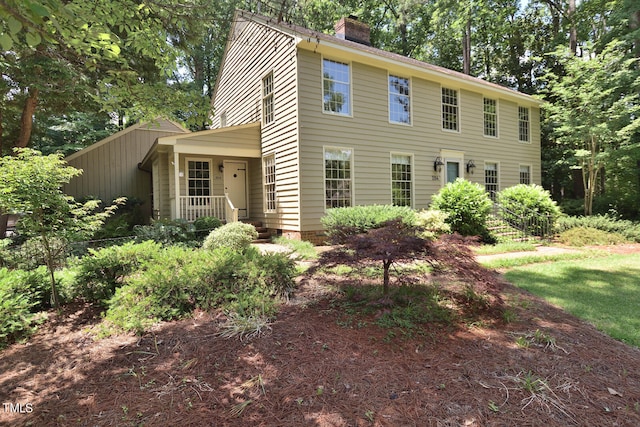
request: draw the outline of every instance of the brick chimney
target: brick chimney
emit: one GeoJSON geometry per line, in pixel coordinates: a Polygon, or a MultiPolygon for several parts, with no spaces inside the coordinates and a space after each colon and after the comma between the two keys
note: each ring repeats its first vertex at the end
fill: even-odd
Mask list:
{"type": "Polygon", "coordinates": [[[368,25],[359,21],[355,15],[349,15],[351,16],[341,18],[335,25],[335,29],[336,37],[370,46],[370,29],[368,25]]]}

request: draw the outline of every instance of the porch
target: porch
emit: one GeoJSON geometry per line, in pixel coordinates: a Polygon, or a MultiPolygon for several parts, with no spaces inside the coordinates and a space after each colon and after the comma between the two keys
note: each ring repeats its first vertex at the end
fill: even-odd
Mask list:
{"type": "Polygon", "coordinates": [[[159,138],[140,164],[141,169],[151,172],[153,213],[156,218],[183,219],[191,222],[202,216],[214,216],[226,222],[253,219],[261,219],[263,215],[262,200],[260,133],[260,123],[247,124],[163,138],[159,138]]]}

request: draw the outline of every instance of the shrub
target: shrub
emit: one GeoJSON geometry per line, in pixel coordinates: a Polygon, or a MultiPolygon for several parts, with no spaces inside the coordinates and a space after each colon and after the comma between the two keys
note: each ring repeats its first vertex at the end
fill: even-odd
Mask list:
{"type": "Polygon", "coordinates": [[[98,250],[90,249],[88,254],[77,261],[74,266],[77,273],[73,290],[74,297],[81,297],[92,302],[103,302],[112,297],[117,287],[121,286],[126,276],[136,271],[146,262],[159,256],[161,248],[160,244],[150,241],[140,243],[129,242],[121,246],[114,246],[98,250]]]}
{"type": "Polygon", "coordinates": [[[110,239],[131,236],[136,225],[141,225],[145,224],[145,217],[142,211],[143,200],[133,197],[128,197],[124,203],[120,205],[118,209],[113,215],[106,219],[101,228],[94,234],[93,239],[97,240],[102,239],[110,239]]]}
{"type": "Polygon", "coordinates": [[[504,189],[497,194],[497,202],[504,208],[503,215],[504,219],[512,225],[518,226],[523,225],[527,227],[527,231],[533,235],[542,236],[551,232],[555,222],[561,213],[556,203],[552,199],[550,193],[540,186],[535,184],[530,185],[520,184],[504,189]]]}
{"type": "Polygon", "coordinates": [[[421,210],[417,215],[416,225],[421,230],[419,234],[422,238],[430,240],[436,240],[440,235],[451,232],[451,226],[446,221],[448,217],[448,214],[442,211],[436,210],[421,210]]]}
{"type": "MultiPolygon", "coordinates": [[[[13,269],[31,270],[46,264],[45,250],[41,240],[38,236],[24,240],[22,239],[11,240],[13,239],[3,239],[3,243],[0,246],[0,265],[13,269]]],[[[61,239],[54,238],[49,241],[53,253],[52,260],[55,266],[60,266],[64,264],[67,256],[67,250],[69,247],[66,242],[61,239]]]]}
{"type": "Polygon", "coordinates": [[[627,240],[621,234],[608,232],[593,228],[587,227],[576,227],[560,233],[557,240],[562,243],[571,246],[581,247],[587,245],[605,245],[624,243],[627,240]]]}
{"type": "Polygon", "coordinates": [[[439,210],[444,212],[449,215],[446,220],[451,227],[452,231],[457,232],[464,236],[475,235],[479,235],[484,237],[488,235],[486,224],[487,218],[491,210],[492,204],[491,200],[486,192],[479,184],[471,182],[461,178],[457,178],[455,182],[449,183],[433,196],[431,205],[431,209],[439,210]]]}
{"type": "Polygon", "coordinates": [[[593,228],[612,233],[617,233],[623,236],[630,241],[640,242],[640,223],[634,222],[627,220],[620,220],[608,215],[596,215],[592,216],[564,217],[559,218],[556,224],[556,230],[559,234],[567,230],[578,227],[584,227],[593,228]]]}
{"type": "Polygon", "coordinates": [[[166,246],[177,244],[182,244],[193,245],[195,237],[194,229],[193,225],[184,220],[152,220],[151,225],[138,225],[134,227],[134,233],[138,242],[151,240],[166,246]]]}
{"type": "Polygon", "coordinates": [[[387,222],[399,218],[406,224],[413,226],[416,221],[416,214],[414,210],[409,207],[388,205],[368,205],[362,206],[335,208],[327,210],[326,214],[322,217],[321,222],[327,233],[330,239],[339,239],[345,236],[341,235],[348,229],[350,233],[356,234],[380,227],[387,222]]]}
{"type": "Polygon", "coordinates": [[[295,263],[283,254],[261,255],[255,248],[249,248],[243,253],[224,247],[212,250],[190,250],[178,247],[165,248],[158,257],[147,263],[139,273],[127,279],[127,283],[118,289],[110,300],[106,319],[124,330],[142,332],[154,323],[186,316],[195,308],[208,309],[220,307],[243,314],[273,314],[275,296],[289,293],[294,287],[295,263]]]}
{"type": "Polygon", "coordinates": [[[203,244],[203,248],[209,250],[224,247],[237,251],[243,251],[250,245],[252,241],[258,238],[258,234],[254,226],[252,225],[240,222],[233,222],[225,225],[212,231],[205,240],[203,244]]]}
{"type": "Polygon", "coordinates": [[[193,223],[195,230],[196,237],[201,240],[207,237],[210,233],[212,231],[222,226],[222,222],[219,218],[210,216],[204,216],[196,219],[193,223]]]}
{"type": "Polygon", "coordinates": [[[310,260],[317,259],[318,255],[312,243],[307,241],[292,239],[281,236],[274,239],[273,243],[284,246],[288,248],[292,251],[300,258],[304,260],[310,260]]]}

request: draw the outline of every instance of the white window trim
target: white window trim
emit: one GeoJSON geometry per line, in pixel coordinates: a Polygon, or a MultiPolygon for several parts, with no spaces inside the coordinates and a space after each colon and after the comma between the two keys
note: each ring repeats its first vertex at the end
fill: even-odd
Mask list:
{"type": "Polygon", "coordinates": [[[274,73],[271,69],[270,71],[263,75],[260,81],[261,97],[262,122],[263,126],[270,126],[274,124],[276,120],[276,116],[275,99],[275,84],[274,73]],[[270,94],[271,96],[272,109],[273,109],[272,113],[273,119],[268,123],[266,123],[266,112],[264,108],[266,96],[264,94],[264,80],[271,75],[271,83],[272,89],[270,94]]]}
{"type": "Polygon", "coordinates": [[[440,101],[440,119],[441,131],[445,132],[454,133],[461,133],[462,122],[461,111],[462,111],[461,107],[462,101],[461,92],[459,89],[455,89],[451,87],[441,85],[439,93],[440,101]],[[449,129],[445,129],[442,115],[443,111],[442,90],[445,89],[452,90],[456,92],[457,108],[457,129],[455,130],[449,129]]]}
{"type": "Polygon", "coordinates": [[[355,186],[355,149],[351,147],[339,146],[323,146],[322,165],[322,200],[324,211],[331,208],[326,208],[326,178],[325,159],[327,150],[351,150],[351,206],[355,206],[356,201],[355,186]]]}
{"type": "Polygon", "coordinates": [[[320,102],[321,111],[325,114],[333,116],[353,118],[354,114],[353,112],[354,108],[353,89],[353,67],[351,61],[347,61],[335,59],[329,57],[321,56],[321,71],[320,80],[321,96],[320,95],[321,104],[320,102]],[[349,114],[327,111],[324,108],[324,61],[326,60],[341,63],[349,66],[349,99],[350,103],[349,108],[349,114]]]}
{"type": "Polygon", "coordinates": [[[487,163],[488,164],[495,164],[497,169],[496,192],[497,193],[502,190],[501,189],[501,162],[497,160],[492,160],[488,159],[483,161],[482,175],[483,181],[482,180],[482,185],[485,189],[486,191],[486,177],[485,172],[487,163]]]}
{"type": "Polygon", "coordinates": [[[413,113],[413,84],[412,77],[404,77],[400,75],[387,72],[387,99],[388,119],[389,123],[395,125],[405,126],[412,127],[414,122],[413,113]],[[389,98],[391,94],[389,90],[389,78],[392,76],[407,79],[409,84],[409,123],[404,123],[391,120],[391,113],[390,102],[389,98]]]}
{"type": "Polygon", "coordinates": [[[530,144],[532,143],[531,126],[531,109],[532,108],[519,105],[517,107],[517,124],[518,142],[524,144],[530,144]],[[528,140],[521,140],[520,137],[520,108],[524,108],[528,111],[527,130],[528,140]]]}
{"type": "Polygon", "coordinates": [[[529,168],[529,185],[533,184],[533,165],[531,164],[524,164],[522,163],[518,165],[518,183],[520,183],[521,185],[520,178],[520,167],[525,166],[529,168]]]}
{"type": "Polygon", "coordinates": [[[482,118],[483,128],[482,132],[484,137],[492,139],[499,139],[500,137],[500,116],[499,112],[500,106],[500,100],[496,98],[486,97],[488,96],[483,96],[482,111],[482,118]],[[490,135],[486,135],[484,131],[484,100],[486,99],[491,99],[495,101],[496,103],[496,135],[494,136],[490,135]]]}
{"type": "Polygon", "coordinates": [[[414,191],[415,193],[415,176],[414,157],[414,153],[402,152],[397,152],[393,151],[395,152],[390,152],[389,161],[390,169],[389,173],[390,179],[390,188],[391,192],[390,197],[390,204],[393,204],[393,180],[392,161],[394,155],[401,156],[407,156],[410,158],[411,174],[411,191],[410,196],[411,200],[410,207],[413,208],[415,204],[414,191]]]}
{"type": "Polygon", "coordinates": [[[277,184],[277,167],[274,173],[274,195],[276,207],[273,209],[268,209],[266,189],[266,170],[264,169],[265,161],[268,157],[273,157],[274,165],[274,169],[276,165],[276,157],[275,152],[271,152],[263,155],[262,158],[262,178],[263,200],[263,209],[265,214],[272,214],[277,212],[277,201],[278,197],[277,195],[278,191],[277,184]]]}
{"type": "Polygon", "coordinates": [[[213,197],[214,193],[213,188],[213,160],[208,157],[184,157],[184,172],[180,172],[183,174],[184,182],[185,196],[189,197],[189,161],[204,162],[209,163],[209,196],[202,196],[205,197],[213,197]]]}

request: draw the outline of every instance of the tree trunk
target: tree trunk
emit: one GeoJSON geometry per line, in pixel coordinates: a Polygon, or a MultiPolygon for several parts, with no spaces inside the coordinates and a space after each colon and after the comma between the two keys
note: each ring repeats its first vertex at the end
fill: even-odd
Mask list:
{"type": "Polygon", "coordinates": [[[575,56],[577,52],[577,30],[575,21],[576,5],[576,0],[569,0],[567,15],[569,22],[570,26],[569,33],[569,46],[571,53],[575,56]]]}
{"type": "Polygon", "coordinates": [[[463,73],[469,75],[471,74],[471,21],[469,18],[466,23],[464,32],[463,37],[463,73]]]}
{"type": "Polygon", "coordinates": [[[383,295],[388,295],[389,289],[389,281],[390,283],[389,270],[391,265],[391,261],[389,260],[383,260],[383,267],[384,271],[383,276],[383,295]]]}
{"type": "Polygon", "coordinates": [[[23,109],[21,118],[20,133],[15,145],[18,148],[25,148],[29,143],[32,131],[33,123],[33,118],[38,101],[39,90],[35,88],[30,89],[23,109]]]}
{"type": "Polygon", "coordinates": [[[0,212],[0,239],[6,238],[6,234],[8,226],[8,221],[9,215],[0,212]]]}

